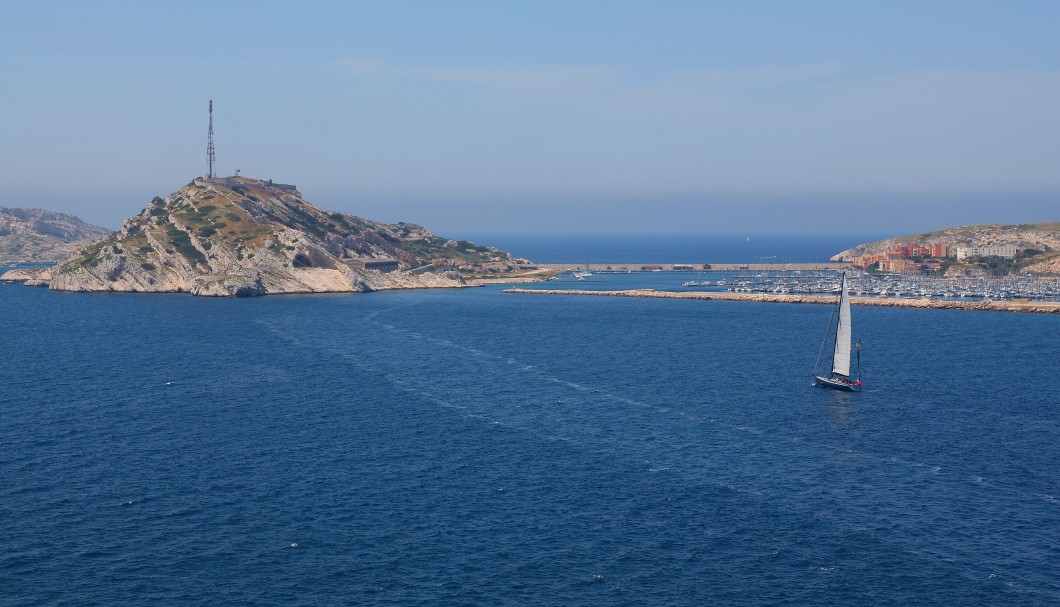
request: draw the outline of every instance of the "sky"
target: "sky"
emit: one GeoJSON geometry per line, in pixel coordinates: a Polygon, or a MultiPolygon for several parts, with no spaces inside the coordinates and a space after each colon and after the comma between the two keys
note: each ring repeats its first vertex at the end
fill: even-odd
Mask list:
{"type": "Polygon", "coordinates": [[[218,172],[293,183],[317,206],[378,220],[417,222],[438,233],[707,233],[731,232],[912,233],[954,225],[1060,221],[1060,2],[706,2],[643,1],[231,2],[0,2],[0,205],[63,211],[114,229],[156,195],[166,195],[206,171],[207,101],[213,99],[218,172]]]}

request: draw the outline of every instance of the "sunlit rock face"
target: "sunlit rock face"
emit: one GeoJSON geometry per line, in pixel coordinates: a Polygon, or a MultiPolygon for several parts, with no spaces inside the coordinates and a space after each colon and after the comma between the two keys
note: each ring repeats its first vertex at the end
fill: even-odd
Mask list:
{"type": "Polygon", "coordinates": [[[243,296],[288,293],[353,292],[392,289],[463,286],[460,270],[501,273],[516,270],[518,261],[499,249],[439,237],[412,223],[385,224],[342,213],[322,211],[303,199],[296,187],[243,177],[224,178],[198,178],[165,198],[155,198],[141,213],[127,220],[119,231],[92,243],[53,268],[48,279],[53,290],[89,292],[180,292],[209,296],[243,296]]]}

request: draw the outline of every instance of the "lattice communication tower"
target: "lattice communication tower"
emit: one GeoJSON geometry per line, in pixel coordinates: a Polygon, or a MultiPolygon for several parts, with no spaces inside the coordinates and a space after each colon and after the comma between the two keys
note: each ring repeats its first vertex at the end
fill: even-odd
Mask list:
{"type": "Polygon", "coordinates": [[[208,172],[207,177],[211,178],[215,177],[214,169],[215,163],[215,152],[213,136],[213,122],[212,118],[213,108],[212,98],[209,102],[209,117],[208,140],[207,148],[208,166],[208,172]]]}

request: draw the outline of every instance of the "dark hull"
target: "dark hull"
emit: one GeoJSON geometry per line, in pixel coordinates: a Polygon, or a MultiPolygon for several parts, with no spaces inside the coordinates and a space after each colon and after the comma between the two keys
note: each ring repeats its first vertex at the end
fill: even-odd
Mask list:
{"type": "Polygon", "coordinates": [[[816,383],[819,386],[842,391],[859,392],[861,391],[861,386],[850,383],[833,378],[828,378],[815,375],[816,383]]]}

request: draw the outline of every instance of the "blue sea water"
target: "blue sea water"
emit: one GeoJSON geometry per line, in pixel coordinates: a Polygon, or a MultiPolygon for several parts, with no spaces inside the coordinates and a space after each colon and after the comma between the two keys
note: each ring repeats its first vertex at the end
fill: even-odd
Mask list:
{"type": "MultiPolygon", "coordinates": [[[[85,295],[0,285],[4,356],[0,403],[0,601],[4,605],[709,605],[1060,605],[1060,412],[1053,374],[1060,368],[1060,318],[1044,315],[854,307],[855,334],[864,341],[865,392],[847,395],[812,387],[809,375],[829,313],[826,306],[503,294],[498,288],[219,300],[176,295],[85,295]]],[[[624,282],[682,280],[671,274],[597,277],[624,282]]]]}
{"type": "Polygon", "coordinates": [[[650,263],[790,263],[826,262],[832,256],[855,245],[888,237],[880,234],[805,234],[769,233],[735,234],[731,233],[658,235],[654,234],[484,234],[458,235],[463,239],[486,245],[492,245],[538,263],[589,263],[599,264],[650,263]]]}

